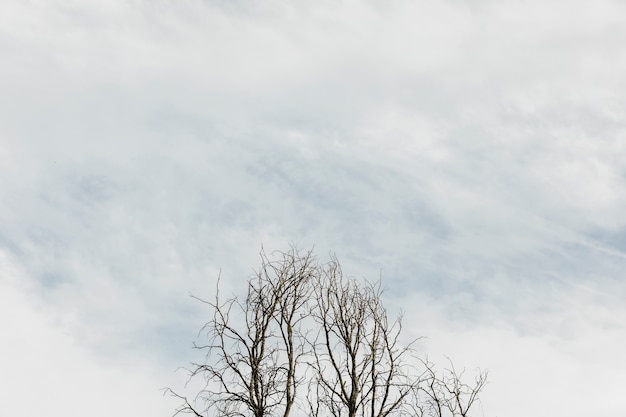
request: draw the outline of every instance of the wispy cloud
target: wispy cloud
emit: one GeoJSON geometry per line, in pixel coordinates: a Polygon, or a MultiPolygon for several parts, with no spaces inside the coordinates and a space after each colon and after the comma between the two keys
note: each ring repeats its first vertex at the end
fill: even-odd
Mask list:
{"type": "MultiPolygon", "coordinates": [[[[13,346],[0,364],[10,366],[12,379],[26,378],[16,365],[44,355],[37,333],[52,341],[54,361],[34,362],[50,376],[64,370],[74,377],[57,380],[60,392],[75,392],[85,406],[97,401],[79,380],[100,374],[98,389],[113,392],[109,411],[150,403],[151,414],[170,415],[170,410],[152,390],[167,384],[171,370],[193,358],[189,346],[206,312],[187,297],[188,292],[210,297],[220,270],[225,292],[237,291],[256,263],[261,243],[269,250],[286,248],[290,242],[339,254],[347,273],[369,277],[383,276],[390,306],[406,310],[407,330],[428,337],[424,350],[449,354],[459,363],[490,368],[492,377],[484,399],[486,415],[561,414],[587,416],[591,410],[571,399],[598,398],[621,383],[625,364],[616,348],[623,345],[625,229],[625,104],[624,5],[617,1],[583,2],[344,1],[332,2],[179,1],[3,3],[0,7],[0,115],[0,249],[3,257],[2,296],[9,326],[0,341],[13,346]],[[133,396],[111,387],[122,379],[147,388],[133,396]],[[579,378],[596,384],[574,385],[579,378]]],[[[596,414],[619,413],[619,404],[608,400],[596,403],[596,414]]],[[[78,415],[50,398],[51,415],[78,415]]],[[[15,415],[18,403],[0,409],[15,415]]]]}

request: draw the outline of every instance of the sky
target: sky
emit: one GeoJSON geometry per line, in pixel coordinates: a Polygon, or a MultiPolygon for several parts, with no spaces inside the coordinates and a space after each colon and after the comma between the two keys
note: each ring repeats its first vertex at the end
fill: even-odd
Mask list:
{"type": "Polygon", "coordinates": [[[336,253],[346,274],[384,281],[385,302],[391,313],[403,311],[406,340],[422,336],[416,348],[435,362],[445,364],[448,357],[471,376],[478,368],[490,373],[476,417],[626,415],[623,393],[626,382],[626,276],[626,4],[620,1],[448,0],[229,0],[1,0],[0,11],[0,415],[93,416],[171,416],[178,402],[162,394],[162,387],[183,388],[186,378],[178,368],[202,358],[191,347],[211,311],[188,296],[213,297],[218,274],[224,293],[238,294],[259,262],[258,252],[313,247],[321,261],[336,253]]]}

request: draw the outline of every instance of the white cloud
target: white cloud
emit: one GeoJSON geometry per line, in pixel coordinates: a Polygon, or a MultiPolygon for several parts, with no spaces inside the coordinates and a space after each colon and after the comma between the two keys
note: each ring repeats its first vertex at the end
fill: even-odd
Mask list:
{"type": "Polygon", "coordinates": [[[623,385],[626,365],[621,353],[624,340],[624,321],[626,314],[619,298],[609,293],[595,294],[579,287],[541,295],[529,291],[518,293],[520,304],[513,322],[501,311],[471,311],[482,308],[464,299],[415,299],[403,305],[410,306],[406,318],[419,317],[419,321],[409,322],[411,336],[428,336],[420,341],[418,348],[432,360],[445,364],[444,354],[465,368],[467,378],[471,379],[477,367],[489,371],[489,383],[482,397],[482,405],[485,415],[503,415],[520,416],[532,414],[547,414],[588,415],[599,411],[620,413],[622,409],[618,387],[623,385]],[[465,309],[462,321],[441,311],[456,301],[458,309],[465,309]],[[550,297],[549,304],[537,303],[537,298],[550,297]],[[465,321],[470,317],[477,317],[476,323],[465,321]]]}
{"type": "MultiPolygon", "coordinates": [[[[455,351],[452,357],[492,369],[492,382],[484,406],[498,415],[556,413],[557,399],[582,396],[597,398],[607,390],[600,386],[572,386],[577,377],[619,384],[622,309],[611,296],[623,296],[625,185],[624,99],[624,5],[614,1],[587,2],[337,1],[333,2],[105,1],[56,1],[40,2],[4,1],[0,7],[0,89],[0,195],[0,243],[12,280],[3,282],[3,308],[18,317],[3,337],[14,346],[5,360],[17,388],[32,383],[16,365],[45,354],[30,336],[38,332],[51,340],[53,361],[31,361],[28,369],[43,368],[52,376],[74,360],[60,399],[93,375],[98,389],[120,393],[119,408],[133,397],[111,386],[126,380],[143,386],[150,377],[167,379],[172,366],[185,364],[192,354],[187,348],[205,313],[186,297],[188,291],[210,297],[220,268],[226,291],[236,291],[255,265],[261,242],[268,250],[285,248],[291,241],[306,247],[315,244],[320,256],[334,249],[351,274],[373,277],[382,269],[391,294],[421,293],[425,300],[441,299],[435,316],[420,310],[406,320],[425,323],[433,351],[447,351],[460,327],[472,354],[455,351]],[[141,354],[145,361],[128,376],[126,361],[141,354]],[[516,398],[519,390],[533,394],[534,401],[516,398]],[[601,343],[602,353],[592,353],[591,340],[601,343]]],[[[604,400],[599,414],[619,411],[619,405],[604,400]]],[[[586,416],[590,411],[578,405],[564,414],[586,416]]],[[[60,403],[47,396],[51,409],[60,410],[60,403]]],[[[15,397],[26,400],[27,392],[19,388],[15,397]]],[[[97,400],[87,391],[83,405],[97,400]]]]}
{"type": "MultiPolygon", "coordinates": [[[[36,295],[29,278],[14,264],[6,253],[2,252],[0,256],[0,271],[2,275],[0,297],[0,313],[4,316],[2,338],[3,354],[0,361],[3,376],[0,382],[0,413],[4,415],[29,414],[45,414],[57,416],[81,416],[87,412],[95,416],[137,414],[169,416],[167,405],[172,406],[172,401],[163,399],[160,391],[166,378],[175,381],[166,370],[157,368],[141,354],[129,355],[122,361],[112,361],[101,355],[96,355],[85,348],[84,343],[70,333],[71,323],[82,318],[60,312],[56,307],[44,304],[36,295]]],[[[96,321],[90,332],[99,333],[102,329],[96,321]]]]}

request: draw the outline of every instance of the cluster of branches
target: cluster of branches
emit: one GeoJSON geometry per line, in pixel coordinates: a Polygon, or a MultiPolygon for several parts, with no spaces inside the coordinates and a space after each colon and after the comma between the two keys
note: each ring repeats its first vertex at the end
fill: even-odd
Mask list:
{"type": "Polygon", "coordinates": [[[214,314],[202,329],[209,342],[195,347],[206,352],[204,363],[192,363],[190,378],[203,378],[203,388],[192,399],[167,390],[182,401],[175,414],[186,413],[201,417],[212,415],[228,417],[288,417],[293,413],[314,417],[389,417],[393,416],[438,417],[468,417],[486,383],[486,373],[479,372],[470,383],[462,381],[463,372],[457,372],[452,363],[440,373],[431,361],[417,358],[412,347],[401,343],[402,317],[389,318],[382,302],[383,290],[379,282],[360,282],[343,274],[339,261],[333,256],[328,263],[320,264],[311,251],[303,253],[292,247],[288,252],[275,252],[271,258],[261,251],[261,268],[249,279],[245,299],[234,297],[222,301],[218,290],[214,301],[204,301],[214,314]]]}

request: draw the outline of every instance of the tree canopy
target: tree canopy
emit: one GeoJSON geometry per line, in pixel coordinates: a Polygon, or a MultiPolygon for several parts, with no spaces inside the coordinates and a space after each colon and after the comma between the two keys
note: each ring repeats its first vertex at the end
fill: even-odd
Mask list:
{"type": "Polygon", "coordinates": [[[293,247],[287,251],[268,254],[262,250],[260,268],[248,279],[245,297],[233,296],[222,300],[218,287],[214,301],[200,300],[209,306],[212,316],[202,329],[206,342],[194,346],[205,353],[203,362],[193,363],[189,370],[191,379],[202,378],[205,386],[192,398],[167,390],[182,401],[175,414],[186,413],[201,417],[212,415],[228,417],[287,417],[291,415],[317,417],[380,417],[403,416],[430,417],[469,417],[486,383],[487,373],[479,371],[470,382],[463,381],[463,372],[458,372],[451,362],[440,371],[428,358],[419,358],[411,343],[402,344],[402,315],[390,318],[382,302],[383,288],[380,281],[358,280],[343,273],[339,260],[333,254],[328,262],[320,263],[312,250],[301,251],[293,247]]]}

